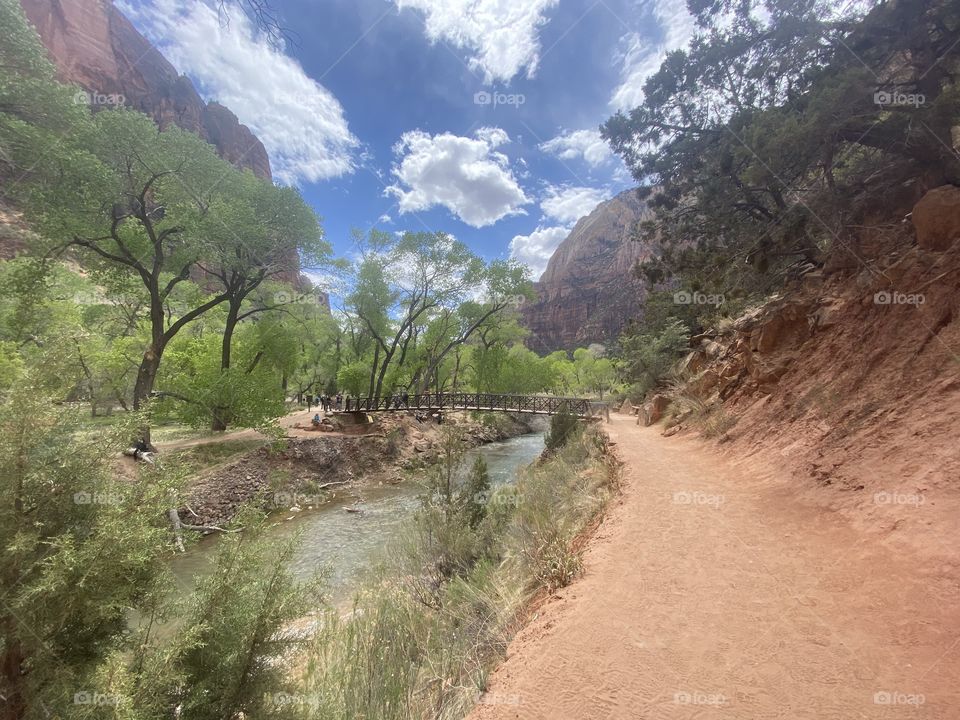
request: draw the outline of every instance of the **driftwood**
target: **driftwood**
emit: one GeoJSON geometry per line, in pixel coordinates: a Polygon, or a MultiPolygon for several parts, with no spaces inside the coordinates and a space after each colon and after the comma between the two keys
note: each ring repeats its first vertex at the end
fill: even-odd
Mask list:
{"type": "MultiPolygon", "coordinates": [[[[241,532],[244,528],[228,529],[213,525],[197,525],[182,523],[177,508],[170,508],[168,511],[168,516],[173,527],[175,542],[178,551],[185,552],[185,548],[182,537],[182,531],[186,530],[205,533],[214,532],[234,533],[241,532]]],[[[195,517],[197,515],[193,511],[187,508],[195,517]]]]}

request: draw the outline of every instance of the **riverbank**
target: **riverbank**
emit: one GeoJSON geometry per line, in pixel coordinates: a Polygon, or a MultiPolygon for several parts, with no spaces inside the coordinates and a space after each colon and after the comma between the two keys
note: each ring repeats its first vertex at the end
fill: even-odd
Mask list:
{"type": "Polygon", "coordinates": [[[350,434],[301,432],[284,440],[278,449],[266,444],[199,473],[189,482],[186,503],[179,511],[185,523],[200,526],[225,526],[245,504],[254,503],[268,511],[302,510],[320,505],[359,488],[402,482],[407,476],[436,461],[441,428],[456,427],[461,430],[466,446],[472,447],[525,434],[545,425],[542,419],[496,413],[457,412],[446,415],[443,426],[431,421],[419,422],[412,413],[396,413],[379,417],[373,423],[354,430],[350,434]]]}
{"type": "Polygon", "coordinates": [[[351,719],[361,717],[395,720],[463,717],[484,693],[489,671],[500,660],[511,637],[520,628],[533,600],[548,597],[579,573],[582,534],[617,492],[617,469],[601,426],[587,425],[572,435],[566,445],[522,469],[515,484],[493,485],[475,494],[469,478],[444,499],[441,465],[435,466],[429,479],[441,492],[422,495],[416,512],[402,532],[385,545],[350,613],[332,609],[315,618],[316,633],[293,665],[291,683],[266,698],[294,712],[294,717],[351,719]]]}

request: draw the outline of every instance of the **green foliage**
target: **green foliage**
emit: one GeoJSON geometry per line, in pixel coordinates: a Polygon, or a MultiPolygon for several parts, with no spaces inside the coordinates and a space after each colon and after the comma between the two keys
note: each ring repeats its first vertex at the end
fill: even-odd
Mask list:
{"type": "Polygon", "coordinates": [[[575,437],[579,429],[580,425],[578,418],[570,412],[568,408],[564,402],[556,414],[552,415],[550,419],[550,428],[545,437],[545,445],[548,451],[553,451],[562,447],[575,437]]]}
{"type": "Polygon", "coordinates": [[[601,132],[627,163],[656,213],[639,229],[639,236],[659,251],[642,269],[653,284],[679,278],[685,288],[743,301],[765,295],[793,271],[807,263],[820,261],[823,248],[849,245],[849,226],[885,203],[903,203],[902,185],[923,174],[934,184],[960,181],[960,162],[951,150],[951,130],[960,115],[960,101],[952,75],[960,50],[952,43],[960,18],[952,3],[872,3],[841,6],[815,0],[791,3],[731,2],[695,2],[700,32],[686,49],[672,51],[645,84],[643,104],[609,119],[601,132]],[[915,102],[888,103],[881,98],[894,92],[915,97],[915,102]]]}
{"type": "Polygon", "coordinates": [[[470,528],[475,530],[486,517],[487,502],[490,495],[490,481],[486,462],[482,456],[478,455],[460,491],[460,504],[462,510],[465,514],[470,528]]]}
{"type": "Polygon", "coordinates": [[[237,518],[237,524],[246,527],[243,533],[224,537],[219,546],[213,574],[202,581],[187,611],[183,634],[185,647],[178,659],[184,681],[179,690],[184,716],[201,719],[218,720],[242,712],[253,717],[289,717],[292,709],[274,701],[274,696],[290,689],[290,681],[282,653],[290,643],[278,639],[278,634],[291,632],[284,626],[301,618],[320,603],[319,585],[299,586],[292,581],[287,567],[298,542],[296,538],[277,546],[275,539],[264,534],[265,518],[254,511],[248,511],[237,518]]]}
{"type": "Polygon", "coordinates": [[[150,603],[160,590],[164,570],[162,561],[168,547],[168,531],[162,524],[169,497],[177,489],[162,481],[133,485],[113,477],[111,456],[127,428],[119,427],[108,437],[81,434],[78,413],[53,406],[26,374],[0,406],[0,485],[4,499],[0,506],[0,580],[5,595],[0,615],[0,653],[5,674],[0,674],[0,692],[13,707],[26,706],[26,717],[44,717],[43,707],[57,708],[91,685],[98,668],[114,652],[129,647],[126,629],[126,608],[150,603]]]}
{"type": "Polygon", "coordinates": [[[629,395],[633,401],[640,401],[647,392],[665,379],[672,367],[689,349],[689,331],[679,320],[668,320],[660,331],[654,334],[638,332],[628,332],[623,334],[619,341],[620,368],[624,378],[630,385],[629,395]]]}

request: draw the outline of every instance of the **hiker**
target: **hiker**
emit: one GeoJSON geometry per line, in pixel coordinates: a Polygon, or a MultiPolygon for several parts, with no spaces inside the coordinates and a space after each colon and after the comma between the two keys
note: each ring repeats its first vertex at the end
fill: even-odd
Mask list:
{"type": "Polygon", "coordinates": [[[409,393],[407,389],[404,389],[401,394],[401,401],[403,407],[409,409],[409,393]]]}
{"type": "Polygon", "coordinates": [[[320,396],[321,409],[326,413],[329,409],[329,400],[328,396],[324,393],[324,394],[320,396]]]}
{"type": "Polygon", "coordinates": [[[314,399],[312,394],[311,393],[307,393],[306,397],[306,401],[309,413],[312,409],[313,401],[314,399]]]}
{"type": "Polygon", "coordinates": [[[321,426],[321,419],[319,413],[318,413],[316,414],[315,414],[311,421],[314,428],[321,426]]]}
{"type": "Polygon", "coordinates": [[[338,392],[335,400],[336,406],[336,410],[341,412],[343,405],[343,398],[342,394],[338,392]]]}

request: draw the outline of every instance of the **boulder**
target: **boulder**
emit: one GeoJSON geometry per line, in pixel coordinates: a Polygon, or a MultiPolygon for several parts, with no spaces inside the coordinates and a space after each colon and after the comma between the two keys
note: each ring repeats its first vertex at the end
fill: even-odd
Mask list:
{"type": "Polygon", "coordinates": [[[649,401],[643,404],[642,414],[645,426],[649,426],[659,421],[663,416],[663,414],[670,402],[668,397],[661,394],[657,394],[649,401]]]}
{"type": "Polygon", "coordinates": [[[929,191],[917,202],[912,211],[912,221],[916,231],[917,243],[922,248],[934,251],[945,251],[960,237],[960,188],[952,185],[945,185],[929,191]]]}

